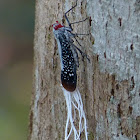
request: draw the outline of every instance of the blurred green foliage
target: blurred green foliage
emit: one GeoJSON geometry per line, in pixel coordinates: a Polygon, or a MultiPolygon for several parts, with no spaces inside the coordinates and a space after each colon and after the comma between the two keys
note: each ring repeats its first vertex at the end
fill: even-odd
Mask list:
{"type": "Polygon", "coordinates": [[[31,92],[32,88],[32,77],[33,45],[34,17],[35,1],[31,0],[5,0],[0,2],[0,16],[1,20],[0,25],[0,140],[26,140],[28,135],[28,127],[31,92]]]}

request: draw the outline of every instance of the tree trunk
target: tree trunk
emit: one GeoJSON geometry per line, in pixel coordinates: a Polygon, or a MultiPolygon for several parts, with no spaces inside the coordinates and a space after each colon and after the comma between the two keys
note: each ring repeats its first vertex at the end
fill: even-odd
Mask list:
{"type": "MultiPolygon", "coordinates": [[[[69,15],[70,22],[81,20],[91,16],[91,20],[87,20],[84,22],[73,25],[74,32],[79,33],[92,33],[88,36],[82,36],[79,40],[82,45],[81,50],[87,53],[90,59],[90,64],[86,59],[82,60],[80,56],[80,66],[78,70],[78,87],[81,93],[88,125],[89,140],[97,139],[98,140],[140,140],[140,27],[140,4],[139,0],[126,1],[124,0],[120,1],[110,0],[78,0],[78,5],[69,15]]],[[[57,20],[67,25],[63,14],[74,5],[75,1],[61,0],[36,0],[35,38],[34,39],[34,61],[33,90],[30,117],[30,127],[29,140],[64,140],[64,135],[67,111],[66,113],[66,105],[63,93],[60,84],[61,84],[60,77],[60,63],[57,46],[56,42],[54,38],[51,25],[57,20]]]]}

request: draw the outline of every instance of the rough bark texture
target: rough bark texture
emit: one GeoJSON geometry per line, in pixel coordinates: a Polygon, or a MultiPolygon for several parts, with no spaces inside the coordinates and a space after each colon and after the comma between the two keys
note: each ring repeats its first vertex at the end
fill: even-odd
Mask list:
{"type": "MultiPolygon", "coordinates": [[[[81,49],[89,55],[91,62],[89,63],[85,60],[80,59],[80,67],[78,71],[78,87],[81,92],[88,124],[89,140],[97,139],[98,140],[140,140],[140,27],[140,0],[134,0],[129,1],[124,0],[120,1],[114,0],[78,0],[78,5],[69,16],[71,22],[77,21],[83,19],[88,16],[91,16],[92,21],[87,20],[85,22],[74,25],[74,31],[78,33],[86,33],[91,32],[91,36],[83,36],[80,42],[82,45],[81,49]]],[[[59,59],[57,45],[53,35],[51,26],[56,20],[64,22],[63,18],[64,12],[68,10],[74,2],[69,0],[36,0],[36,7],[35,31],[34,48],[34,64],[33,91],[30,118],[30,131],[29,140],[63,140],[66,120],[66,106],[62,90],[60,84],[60,61],[59,59]]]]}

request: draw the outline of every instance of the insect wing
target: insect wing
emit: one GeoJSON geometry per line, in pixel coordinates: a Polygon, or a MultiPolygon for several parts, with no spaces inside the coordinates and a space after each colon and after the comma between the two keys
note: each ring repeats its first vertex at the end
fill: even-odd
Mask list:
{"type": "Polygon", "coordinates": [[[78,68],[79,66],[79,60],[77,51],[75,45],[72,43],[70,47],[71,47],[71,51],[72,51],[75,63],[78,68]]]}

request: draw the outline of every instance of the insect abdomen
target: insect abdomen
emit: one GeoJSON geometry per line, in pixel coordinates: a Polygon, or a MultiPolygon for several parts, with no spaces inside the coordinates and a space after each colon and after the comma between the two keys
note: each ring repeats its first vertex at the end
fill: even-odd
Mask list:
{"type": "Polygon", "coordinates": [[[71,77],[70,75],[69,77],[70,73],[65,74],[67,73],[65,71],[61,71],[61,81],[64,88],[69,91],[72,92],[76,89],[77,80],[77,76],[76,73],[72,74],[71,73],[71,77]]]}

